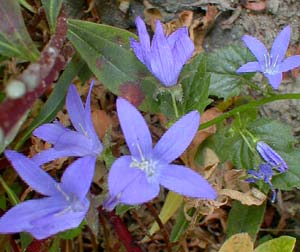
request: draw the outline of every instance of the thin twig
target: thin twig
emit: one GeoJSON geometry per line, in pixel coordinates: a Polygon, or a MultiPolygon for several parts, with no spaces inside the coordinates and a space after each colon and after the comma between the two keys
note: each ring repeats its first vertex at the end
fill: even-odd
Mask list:
{"type": "Polygon", "coordinates": [[[159,216],[152,204],[148,203],[145,203],[145,204],[152,214],[155,219],[155,220],[160,228],[161,231],[164,238],[166,244],[166,248],[168,252],[172,252],[171,243],[170,245],[169,235],[167,231],[166,230],[164,225],[159,217],[159,216]]]}
{"type": "Polygon", "coordinates": [[[13,235],[9,235],[9,239],[11,248],[13,252],[20,252],[20,250],[17,245],[15,241],[12,236],[13,235]]]}

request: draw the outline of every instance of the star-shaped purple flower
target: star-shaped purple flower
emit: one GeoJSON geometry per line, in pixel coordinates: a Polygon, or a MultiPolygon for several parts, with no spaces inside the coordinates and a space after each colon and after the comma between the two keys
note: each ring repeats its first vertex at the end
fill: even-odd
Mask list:
{"type": "Polygon", "coordinates": [[[5,155],[11,162],[16,171],[27,184],[33,189],[41,194],[48,196],[38,199],[27,200],[13,207],[0,218],[0,233],[11,233],[26,232],[30,233],[37,239],[43,239],[62,231],[69,229],[78,227],[84,218],[89,208],[89,202],[87,196],[92,180],[94,172],[93,161],[93,156],[88,156],[78,159],[67,168],[63,174],[60,183],[57,182],[36,164],[35,162],[21,154],[14,151],[5,151],[5,155]]]}
{"type": "Polygon", "coordinates": [[[249,62],[241,66],[237,71],[237,73],[251,72],[255,72],[257,71],[263,73],[268,80],[273,89],[278,89],[279,86],[282,80],[282,73],[293,69],[300,66],[300,56],[298,55],[292,56],[284,59],[289,44],[291,33],[291,29],[289,25],[280,32],[274,41],[270,53],[267,50],[263,43],[254,37],[247,35],[243,36],[242,40],[253,54],[256,57],[257,61],[253,62],[249,62]]]}
{"type": "Polygon", "coordinates": [[[121,127],[127,144],[131,154],[118,158],[113,164],[109,172],[108,180],[109,192],[109,197],[103,205],[107,210],[111,210],[119,203],[129,204],[130,205],[143,203],[149,201],[158,195],[159,191],[161,185],[173,191],[190,197],[194,197],[206,199],[215,199],[217,195],[215,191],[207,181],[197,173],[186,167],[181,165],[169,164],[174,160],[180,156],[192,141],[197,131],[200,120],[199,112],[195,111],[190,112],[179,120],[163,135],[154,148],[152,146],[152,141],[149,129],[143,117],[136,108],[124,99],[118,97],[117,104],[117,111],[121,127]]]}
{"type": "Polygon", "coordinates": [[[178,29],[166,38],[161,22],[157,19],[156,23],[156,29],[150,46],[150,38],[143,20],[137,16],[136,21],[140,43],[133,39],[130,39],[131,46],[136,56],[148,69],[164,86],[168,87],[176,85],[180,73],[183,66],[193,54],[194,49],[194,45],[192,41],[189,37],[187,28],[185,27],[178,29]]]}
{"type": "Polygon", "coordinates": [[[34,130],[33,135],[34,135],[52,144],[53,147],[37,154],[32,159],[39,165],[49,162],[58,158],[72,156],[78,157],[93,156],[95,161],[97,157],[102,151],[103,147],[94,129],[91,115],[90,104],[91,92],[94,84],[92,83],[86,100],[85,109],[75,86],[72,84],[68,91],[66,99],[66,105],[69,116],[75,130],[70,130],[57,121],[53,123],[48,123],[41,126],[34,130]]]}

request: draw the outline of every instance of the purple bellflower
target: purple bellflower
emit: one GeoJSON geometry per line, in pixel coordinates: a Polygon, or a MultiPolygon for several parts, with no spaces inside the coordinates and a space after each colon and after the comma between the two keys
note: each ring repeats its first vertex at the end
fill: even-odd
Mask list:
{"type": "Polygon", "coordinates": [[[285,172],[288,168],[288,167],[286,163],[279,154],[268,145],[265,143],[261,141],[260,140],[257,144],[256,148],[260,155],[264,160],[264,161],[272,167],[279,171],[280,173],[285,172]]]}
{"type": "Polygon", "coordinates": [[[276,173],[274,173],[273,169],[277,170],[280,174],[287,171],[288,167],[286,163],[278,153],[274,150],[267,144],[261,141],[258,141],[256,147],[257,151],[265,162],[265,163],[260,164],[258,171],[253,170],[249,170],[248,173],[249,175],[254,176],[245,180],[248,182],[256,182],[260,180],[262,180],[267,184],[269,185],[273,193],[272,200],[273,203],[274,201],[276,196],[276,192],[271,182],[272,176],[276,173]]]}
{"type": "Polygon", "coordinates": [[[195,111],[190,112],[179,120],[163,135],[154,148],[152,146],[152,141],[149,129],[143,117],[136,108],[124,99],[118,97],[117,104],[117,111],[121,127],[127,144],[131,154],[120,157],[113,164],[109,172],[108,178],[109,198],[105,201],[104,206],[107,210],[112,210],[118,203],[122,203],[131,205],[143,203],[149,201],[158,195],[161,185],[173,191],[190,197],[194,197],[206,199],[215,199],[217,195],[215,191],[207,181],[197,173],[187,167],[170,163],[181,155],[191,142],[197,131],[200,120],[199,112],[195,111]]]}
{"type": "Polygon", "coordinates": [[[28,232],[37,239],[43,239],[62,231],[69,229],[78,227],[84,218],[89,208],[89,202],[87,196],[92,180],[94,172],[93,163],[94,161],[92,156],[88,156],[78,159],[67,168],[63,174],[60,183],[57,182],[43,170],[32,160],[19,153],[12,151],[5,151],[5,155],[11,162],[16,171],[27,184],[33,189],[41,194],[48,196],[38,199],[27,200],[13,207],[0,218],[0,233],[9,233],[28,232]]]}
{"type": "Polygon", "coordinates": [[[291,33],[291,29],[289,25],[281,31],[275,39],[272,46],[270,53],[267,50],[263,43],[254,37],[247,35],[243,36],[242,40],[253,54],[256,57],[257,61],[253,62],[249,62],[241,66],[237,71],[237,73],[251,72],[255,72],[257,71],[263,73],[268,80],[273,89],[278,89],[279,86],[282,80],[282,73],[293,69],[300,66],[300,56],[298,55],[292,56],[284,59],[289,44],[291,33]]]}
{"type": "Polygon", "coordinates": [[[273,193],[272,198],[272,202],[274,202],[276,197],[276,192],[271,182],[272,177],[274,174],[274,173],[271,166],[268,164],[260,164],[258,171],[254,170],[248,170],[248,174],[252,176],[252,177],[246,179],[246,181],[250,183],[254,183],[260,180],[262,180],[267,184],[268,184],[273,193]]]}
{"type": "Polygon", "coordinates": [[[176,85],[179,75],[184,64],[189,60],[193,53],[194,49],[194,45],[188,34],[188,31],[186,27],[180,28],[173,32],[170,36],[166,37],[161,23],[158,19],[156,22],[156,30],[150,45],[150,38],[143,20],[139,16],[136,19],[136,24],[140,42],[133,39],[130,39],[131,46],[136,56],[148,69],[164,86],[169,87],[176,85]]]}
{"type": "Polygon", "coordinates": [[[91,92],[94,84],[92,83],[86,100],[85,109],[82,103],[81,99],[74,85],[71,85],[68,91],[66,99],[66,105],[69,116],[75,130],[70,130],[57,121],[53,123],[48,123],[41,126],[34,130],[33,135],[34,135],[52,144],[53,147],[41,152],[31,158],[39,165],[43,164],[58,158],[72,156],[76,157],[93,156],[95,161],[97,157],[102,151],[103,147],[94,129],[91,114],[90,106],[91,92]]]}

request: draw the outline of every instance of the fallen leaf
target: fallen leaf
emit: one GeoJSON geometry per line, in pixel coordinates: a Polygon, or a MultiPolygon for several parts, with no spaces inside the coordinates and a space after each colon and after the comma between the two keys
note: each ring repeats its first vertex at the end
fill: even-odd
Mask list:
{"type": "Polygon", "coordinates": [[[225,195],[232,199],[240,201],[243,205],[261,205],[266,199],[268,197],[257,189],[256,188],[252,188],[252,189],[244,193],[236,190],[230,189],[223,189],[217,192],[219,196],[225,195]]]}
{"type": "Polygon", "coordinates": [[[105,134],[109,128],[113,126],[113,121],[111,117],[103,110],[97,109],[92,112],[92,118],[93,124],[97,134],[100,138],[103,141],[105,134]]]}
{"type": "Polygon", "coordinates": [[[222,246],[219,252],[253,252],[253,250],[254,246],[250,236],[246,233],[240,233],[232,236],[227,240],[225,242],[222,246]]]}

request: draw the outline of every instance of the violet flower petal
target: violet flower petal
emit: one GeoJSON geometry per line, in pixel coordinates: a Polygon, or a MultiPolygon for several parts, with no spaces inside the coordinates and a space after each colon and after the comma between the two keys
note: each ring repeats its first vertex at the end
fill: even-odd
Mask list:
{"type": "Polygon", "coordinates": [[[68,211],[50,215],[46,217],[38,219],[34,219],[32,223],[34,226],[34,228],[26,230],[29,232],[37,239],[44,239],[55,234],[59,232],[78,227],[80,225],[84,218],[88,210],[89,206],[89,202],[87,200],[85,205],[84,203],[84,207],[81,211],[77,211],[69,212],[68,211]]]}
{"type": "Polygon", "coordinates": [[[167,163],[169,163],[174,160],[182,154],[189,145],[193,139],[198,129],[200,121],[200,114],[196,111],[192,111],[180,119],[168,129],[168,131],[163,135],[154,148],[153,154],[156,159],[162,160],[167,163]]]}
{"type": "Polygon", "coordinates": [[[190,169],[184,166],[178,165],[169,164],[164,167],[160,172],[159,180],[160,184],[169,189],[173,191],[186,196],[213,200],[218,196],[215,191],[207,181],[201,176],[197,173],[190,169]]]}
{"type": "Polygon", "coordinates": [[[84,133],[83,129],[85,128],[85,123],[84,119],[85,113],[83,104],[75,86],[76,85],[71,84],[68,91],[66,98],[66,105],[69,117],[71,121],[74,128],[79,132],[84,133]]]}
{"type": "Polygon", "coordinates": [[[6,212],[0,219],[0,233],[15,233],[20,232],[27,231],[34,228],[33,221],[39,218],[47,218],[48,216],[61,210],[65,202],[56,198],[52,197],[46,198],[30,200],[21,203],[15,206],[6,212]]]}
{"type": "MultiPolygon", "coordinates": [[[[119,197],[122,192],[133,180],[142,175],[144,175],[142,171],[141,170],[130,167],[132,160],[131,156],[126,155],[119,158],[113,163],[110,169],[108,177],[108,185],[110,190],[109,191],[110,195],[112,198],[119,197]],[[121,175],[121,180],[120,178],[121,175]]],[[[140,191],[140,189],[137,190],[140,191]]]]}
{"type": "Polygon", "coordinates": [[[251,72],[262,71],[261,67],[259,62],[249,62],[245,64],[240,67],[236,72],[238,73],[251,72]]]}
{"type": "Polygon", "coordinates": [[[63,151],[67,150],[71,153],[73,153],[74,154],[70,156],[79,156],[90,155],[94,152],[92,139],[90,139],[79,133],[74,131],[69,131],[61,136],[56,143],[54,147],[55,150],[59,151],[63,151]]]}
{"type": "Polygon", "coordinates": [[[293,56],[289,57],[284,60],[283,61],[279,66],[279,71],[281,72],[285,72],[293,69],[300,66],[300,56],[298,55],[293,56]]]}
{"type": "Polygon", "coordinates": [[[270,74],[264,73],[265,77],[267,78],[269,83],[273,88],[273,89],[277,90],[279,87],[281,83],[282,79],[282,73],[280,72],[276,74],[270,74]]]}
{"type": "Polygon", "coordinates": [[[131,205],[140,204],[151,200],[157,196],[159,192],[160,188],[159,183],[156,181],[149,182],[145,174],[140,174],[125,187],[120,196],[120,202],[131,205]]]}
{"type": "Polygon", "coordinates": [[[137,28],[141,46],[144,52],[149,52],[150,50],[150,38],[146,28],[146,26],[143,20],[142,20],[140,16],[138,16],[135,21],[137,28]]]}
{"type": "Polygon", "coordinates": [[[133,50],[136,56],[142,64],[146,65],[148,69],[151,68],[150,63],[148,63],[148,56],[147,54],[142,47],[141,44],[134,39],[132,38],[130,38],[130,46],[133,50]]]}
{"type": "Polygon", "coordinates": [[[58,183],[49,175],[44,171],[35,163],[31,160],[23,155],[15,151],[10,150],[6,150],[5,153],[6,156],[12,164],[14,168],[17,172],[22,178],[31,188],[40,193],[44,195],[51,196],[56,195],[58,192],[57,187],[58,183]]]}
{"type": "Polygon", "coordinates": [[[90,87],[87,97],[85,105],[84,114],[85,129],[85,133],[84,134],[88,136],[88,138],[92,139],[94,144],[93,148],[96,148],[99,153],[102,152],[103,148],[98,136],[94,128],[93,121],[92,122],[91,103],[91,95],[94,84],[94,81],[92,81],[90,87]]]}
{"type": "Polygon", "coordinates": [[[168,37],[167,36],[167,41],[174,57],[177,57],[173,60],[176,62],[174,62],[176,67],[175,68],[178,73],[179,74],[183,66],[191,57],[194,51],[194,45],[190,38],[189,39],[188,31],[186,27],[184,27],[178,29],[174,32],[168,37]]]}
{"type": "Polygon", "coordinates": [[[284,58],[287,51],[291,35],[291,29],[289,25],[288,25],[278,34],[273,43],[271,50],[271,56],[273,60],[277,59],[277,62],[281,62],[284,58]]]}
{"type": "Polygon", "coordinates": [[[67,132],[71,131],[70,130],[64,127],[60,122],[56,121],[53,123],[47,123],[40,126],[33,131],[33,135],[39,138],[52,144],[55,144],[61,136],[67,132]]]}
{"type": "Polygon", "coordinates": [[[264,44],[260,41],[254,37],[248,35],[244,35],[242,38],[243,41],[249,49],[254,55],[257,59],[260,64],[263,65],[264,65],[265,57],[268,53],[268,52],[264,44]]]}
{"type": "Polygon", "coordinates": [[[69,194],[73,194],[77,197],[79,201],[82,201],[86,196],[89,190],[94,174],[94,169],[96,161],[96,157],[94,156],[86,156],[78,159],[69,166],[65,171],[61,179],[61,186],[62,190],[69,194]],[[84,174],[82,173],[84,168],[84,174]]]}
{"type": "Polygon", "coordinates": [[[117,111],[121,127],[127,143],[129,149],[132,155],[137,158],[141,157],[141,152],[145,154],[152,152],[152,141],[149,129],[144,119],[134,106],[124,99],[119,97],[117,100],[117,111]]]}
{"type": "Polygon", "coordinates": [[[41,165],[49,162],[59,158],[65,157],[74,156],[74,152],[72,152],[69,150],[57,151],[57,150],[53,148],[50,148],[40,152],[32,157],[31,160],[33,160],[37,165],[41,165]]]}
{"type": "Polygon", "coordinates": [[[172,54],[172,52],[168,44],[166,37],[165,37],[163,28],[161,23],[157,19],[156,24],[156,28],[155,33],[152,40],[151,51],[151,57],[150,62],[151,68],[153,75],[159,79],[165,86],[172,86],[176,84],[179,74],[174,72],[174,68],[175,60],[172,54]]]}

